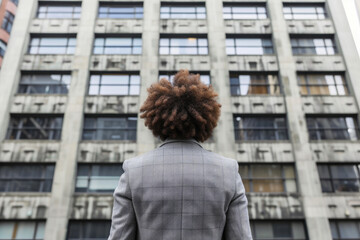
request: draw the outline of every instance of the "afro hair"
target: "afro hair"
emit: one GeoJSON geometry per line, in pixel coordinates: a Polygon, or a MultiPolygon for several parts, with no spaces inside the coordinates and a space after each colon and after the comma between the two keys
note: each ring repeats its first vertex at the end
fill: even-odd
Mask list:
{"type": "Polygon", "coordinates": [[[147,90],[149,94],[147,98],[140,109],[141,114],[140,117],[145,119],[145,125],[152,131],[154,136],[159,136],[163,142],[166,138],[181,139],[195,138],[198,141],[203,142],[211,136],[213,129],[217,126],[217,122],[219,118],[221,105],[214,98],[219,95],[213,89],[211,85],[208,86],[201,82],[199,74],[190,74],[188,70],[180,70],[174,77],[173,84],[168,80],[163,78],[158,82],[151,85],[147,90]]]}

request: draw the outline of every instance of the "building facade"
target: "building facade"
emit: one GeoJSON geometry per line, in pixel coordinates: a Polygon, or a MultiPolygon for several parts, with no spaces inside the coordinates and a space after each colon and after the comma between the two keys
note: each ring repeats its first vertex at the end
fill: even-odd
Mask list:
{"type": "Polygon", "coordinates": [[[212,138],[201,144],[204,148],[237,160],[249,202],[249,212],[254,239],[292,239],[301,240],[360,239],[360,144],[359,121],[360,91],[360,62],[341,1],[335,0],[254,0],[250,1],[228,0],[171,1],[167,0],[125,1],[104,0],[60,1],[24,0],[19,2],[17,16],[11,31],[14,36],[8,45],[0,76],[0,239],[106,239],[109,231],[113,200],[112,193],[122,171],[121,164],[124,160],[151,150],[160,145],[161,141],[153,136],[139,117],[139,109],[147,96],[147,88],[161,77],[170,77],[178,70],[184,68],[201,75],[204,82],[212,85],[219,95],[222,111],[218,126],[212,138]]]}
{"type": "Polygon", "coordinates": [[[1,68],[2,61],[6,51],[8,41],[9,41],[11,31],[13,23],[16,13],[17,6],[18,4],[18,0],[2,0],[4,1],[0,1],[0,22],[1,26],[0,31],[0,66],[1,68]]]}

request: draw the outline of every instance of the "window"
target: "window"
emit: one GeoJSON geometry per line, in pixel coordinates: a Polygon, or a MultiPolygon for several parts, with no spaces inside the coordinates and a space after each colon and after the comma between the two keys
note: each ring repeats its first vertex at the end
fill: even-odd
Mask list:
{"type": "Polygon", "coordinates": [[[36,164],[27,164],[22,164],[10,165],[4,164],[0,164],[0,192],[51,192],[52,183],[54,172],[54,165],[36,164]]]}
{"type": "Polygon", "coordinates": [[[360,221],[358,220],[330,220],[330,225],[331,229],[332,237],[333,240],[353,240],[360,239],[360,221]]]}
{"type": "Polygon", "coordinates": [[[166,54],[175,55],[207,55],[208,53],[208,41],[206,37],[161,37],[160,40],[160,47],[159,51],[160,55],[168,55],[166,54]]]}
{"type": "Polygon", "coordinates": [[[13,240],[17,239],[26,240],[41,240],[44,238],[45,222],[43,221],[0,221],[0,239],[7,240],[13,240]]]}
{"type": "Polygon", "coordinates": [[[139,95],[140,91],[140,76],[137,74],[91,74],[90,78],[89,91],[89,95],[139,95]]]}
{"type": "Polygon", "coordinates": [[[290,193],[297,192],[296,181],[295,175],[294,166],[289,164],[239,164],[239,173],[243,181],[244,187],[245,185],[246,192],[273,192],[277,193],[284,192],[288,192],[290,193]]]}
{"type": "Polygon", "coordinates": [[[279,83],[278,76],[274,74],[254,74],[238,73],[230,72],[230,81],[231,95],[236,96],[241,95],[264,94],[276,95],[281,93],[280,85],[279,83]]]}
{"type": "Polygon", "coordinates": [[[267,14],[265,5],[240,5],[228,4],[224,4],[223,9],[223,18],[226,19],[265,19],[267,18],[267,14]]]}
{"type": "Polygon", "coordinates": [[[143,4],[141,3],[131,2],[133,3],[115,3],[117,4],[109,3],[100,3],[100,5],[98,15],[99,18],[104,18],[125,19],[139,19],[143,18],[143,4]]]}
{"type": "Polygon", "coordinates": [[[4,57],[6,51],[7,45],[4,41],[0,40],[0,56],[3,57],[4,57]]]}
{"type": "Polygon", "coordinates": [[[270,38],[249,38],[231,37],[227,37],[226,40],[226,51],[227,55],[256,55],[273,54],[273,50],[272,41],[270,38]]]}
{"type": "Polygon", "coordinates": [[[204,4],[198,5],[200,4],[192,4],[190,5],[181,3],[181,5],[173,3],[168,3],[164,4],[162,3],[160,11],[160,18],[163,19],[205,19],[206,17],[206,9],[204,4]]]}
{"type": "Polygon", "coordinates": [[[323,192],[359,192],[360,174],[359,167],[360,169],[360,164],[318,164],[318,168],[322,189],[323,192]]]}
{"type": "Polygon", "coordinates": [[[252,235],[255,240],[277,240],[281,239],[288,240],[306,240],[308,239],[305,228],[305,225],[303,221],[289,220],[284,221],[280,220],[264,221],[251,221],[251,225],[252,235]]]}
{"type": "MultiPolygon", "coordinates": [[[[203,73],[198,72],[191,72],[189,73],[197,74],[199,73],[200,75],[200,79],[202,82],[203,83],[207,85],[210,85],[210,76],[208,72],[201,72],[203,73]]],[[[166,78],[168,81],[170,78],[170,82],[173,83],[173,79],[176,72],[161,72],[159,76],[159,80],[163,78],[166,78]]]]}
{"type": "Polygon", "coordinates": [[[359,130],[356,118],[351,116],[344,116],[334,117],[329,116],[325,117],[306,117],[307,125],[310,137],[310,140],[359,140],[359,130]]]}
{"type": "Polygon", "coordinates": [[[2,24],[2,28],[9,33],[11,32],[12,27],[14,19],[14,15],[8,11],[6,11],[3,20],[2,24]]]}
{"type": "Polygon", "coordinates": [[[287,19],[324,19],[326,18],[326,14],[325,9],[323,4],[314,4],[310,5],[300,4],[302,5],[285,4],[283,8],[284,18],[287,19]]]}
{"type": "Polygon", "coordinates": [[[136,140],[136,135],[137,119],[136,115],[134,116],[112,117],[92,117],[86,116],[84,122],[83,140],[136,140]]]}
{"type": "Polygon", "coordinates": [[[301,73],[297,76],[302,95],[349,95],[349,93],[344,74],[334,74],[330,73],[322,74],[313,73],[308,74],[304,73],[301,73]]]}
{"type": "Polygon", "coordinates": [[[101,164],[79,164],[77,171],[76,188],[75,192],[107,192],[112,193],[115,189],[119,181],[119,178],[123,172],[124,172],[122,168],[122,164],[107,164],[109,165],[101,164]]]}
{"type": "Polygon", "coordinates": [[[52,74],[43,73],[29,74],[23,74],[21,77],[19,86],[18,93],[35,94],[67,94],[70,87],[71,75],[69,74],[56,73],[52,74]]]}
{"type": "Polygon", "coordinates": [[[288,135],[287,131],[286,118],[282,116],[268,116],[264,115],[260,116],[244,116],[235,114],[233,120],[234,120],[235,140],[288,140],[288,135]]]}
{"type": "Polygon", "coordinates": [[[76,38],[74,37],[41,37],[32,37],[31,40],[29,48],[28,53],[33,54],[74,54],[76,45],[76,38]]]}
{"type": "Polygon", "coordinates": [[[68,226],[67,240],[88,240],[92,239],[101,240],[107,240],[108,237],[110,232],[111,222],[112,221],[100,220],[90,220],[84,221],[70,220],[68,226]]]}
{"type": "Polygon", "coordinates": [[[310,54],[317,55],[333,55],[337,53],[337,51],[336,47],[332,38],[291,38],[292,52],[295,55],[312,55],[310,54]]]}
{"type": "Polygon", "coordinates": [[[142,41],[141,37],[96,37],[95,40],[93,52],[95,54],[141,54],[142,50],[142,41]]]}
{"type": "Polygon", "coordinates": [[[76,19],[80,18],[81,12],[81,3],[79,2],[69,3],[71,2],[67,2],[65,3],[40,3],[39,8],[38,6],[37,18],[45,19],[43,18],[52,19],[56,18],[58,19],[71,18],[76,19]]]}
{"type": "Polygon", "coordinates": [[[7,139],[17,140],[20,139],[32,139],[55,140],[59,140],[61,136],[61,133],[63,117],[59,116],[52,116],[54,117],[37,115],[31,116],[13,115],[15,116],[11,116],[8,132],[7,139]]]}

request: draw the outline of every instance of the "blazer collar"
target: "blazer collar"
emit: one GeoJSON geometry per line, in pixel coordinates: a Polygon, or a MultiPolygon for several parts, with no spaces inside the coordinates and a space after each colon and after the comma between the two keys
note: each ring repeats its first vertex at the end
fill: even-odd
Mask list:
{"type": "Polygon", "coordinates": [[[178,139],[166,138],[164,142],[159,146],[159,148],[168,143],[175,142],[191,142],[195,143],[201,147],[202,148],[203,148],[199,142],[193,138],[187,139],[178,139]]]}

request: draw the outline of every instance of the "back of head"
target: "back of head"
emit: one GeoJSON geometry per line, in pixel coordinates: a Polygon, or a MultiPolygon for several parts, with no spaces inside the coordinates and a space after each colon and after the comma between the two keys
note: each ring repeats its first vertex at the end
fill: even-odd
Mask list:
{"type": "Polygon", "coordinates": [[[145,125],[152,131],[155,136],[159,136],[163,141],[167,138],[182,139],[194,138],[198,141],[202,142],[209,138],[212,134],[213,129],[217,126],[217,122],[220,115],[220,111],[221,105],[214,98],[219,95],[213,89],[211,85],[208,86],[201,82],[199,74],[190,74],[188,70],[181,70],[174,76],[173,85],[165,77],[158,82],[151,85],[147,90],[149,94],[147,98],[140,109],[141,114],[140,117],[145,119],[145,125]]]}

